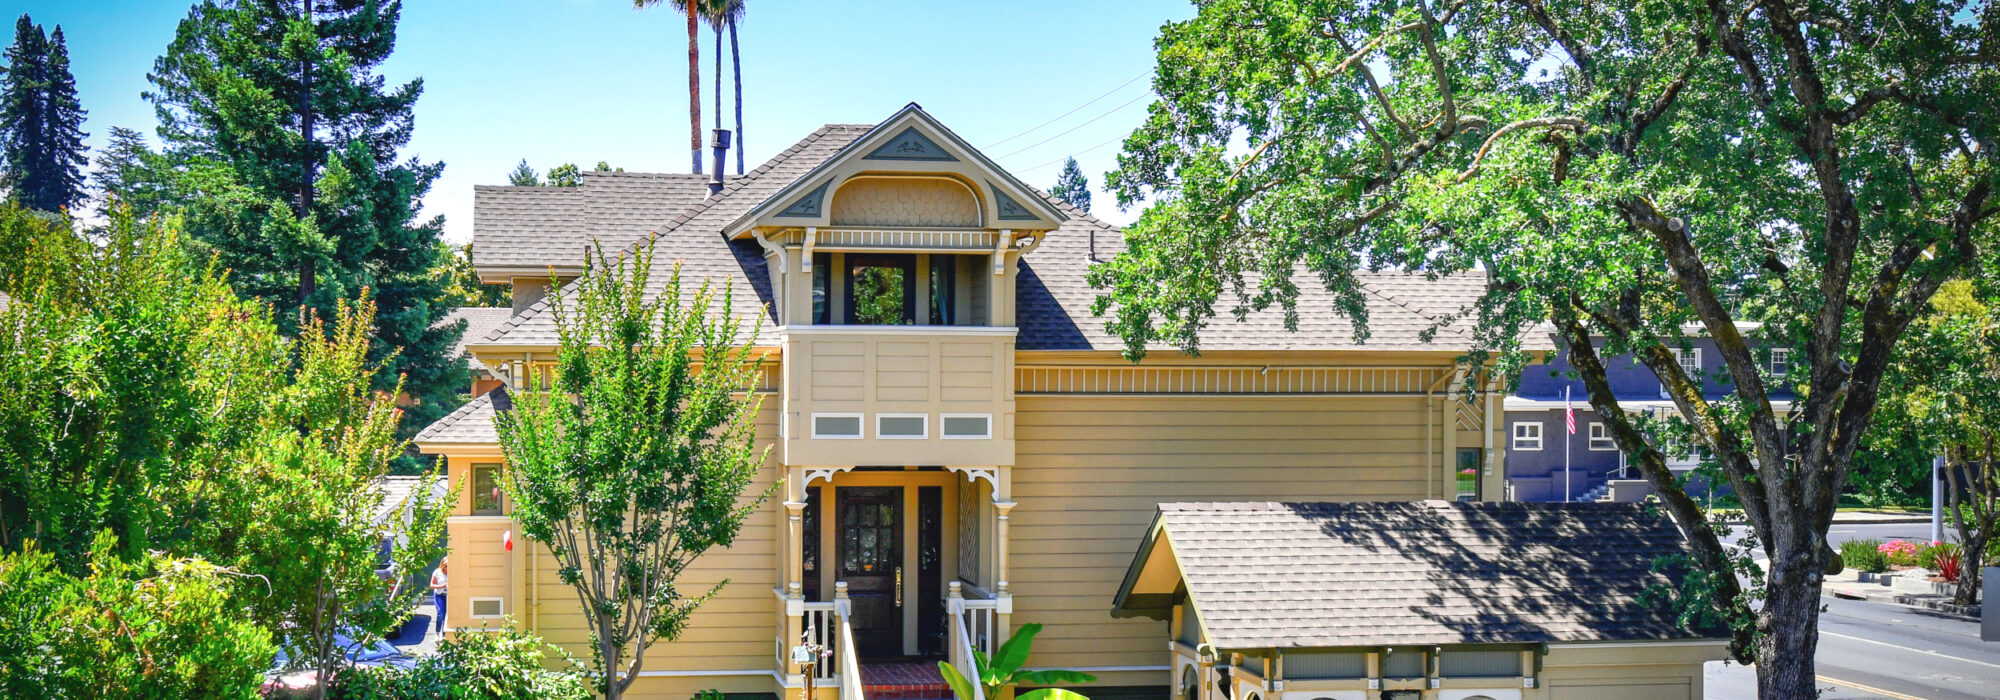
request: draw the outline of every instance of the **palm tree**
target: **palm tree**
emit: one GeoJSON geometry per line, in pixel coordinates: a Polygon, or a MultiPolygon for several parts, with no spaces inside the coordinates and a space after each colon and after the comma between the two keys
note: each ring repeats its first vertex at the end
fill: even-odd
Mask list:
{"type": "Polygon", "coordinates": [[[690,100],[690,138],[692,161],[692,172],[699,175],[702,171],[701,159],[700,114],[699,98],[700,94],[698,40],[698,4],[693,0],[633,0],[635,8],[640,9],[665,4],[686,14],[686,26],[688,38],[688,80],[690,100]]]}
{"type": "Polygon", "coordinates": [[[722,128],[721,89],[721,55],[722,32],[728,30],[735,95],[735,128],[736,169],[738,176],[744,173],[744,163],[742,101],[742,85],[740,71],[740,56],[737,46],[737,24],[745,13],[745,0],[702,0],[702,14],[715,34],[715,122],[718,129],[722,128]]]}

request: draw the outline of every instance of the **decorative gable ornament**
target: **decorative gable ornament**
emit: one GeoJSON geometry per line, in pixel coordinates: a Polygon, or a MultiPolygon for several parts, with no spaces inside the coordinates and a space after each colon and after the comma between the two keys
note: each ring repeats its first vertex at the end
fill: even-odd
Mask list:
{"type": "Polygon", "coordinates": [[[987,182],[996,202],[996,212],[999,219],[1004,220],[1034,220],[1038,218],[1034,213],[1006,194],[996,185],[990,181],[987,182]]]}
{"type": "Polygon", "coordinates": [[[958,159],[949,154],[945,149],[912,127],[906,127],[902,132],[862,158],[866,160],[902,160],[956,162],[958,159]]]}
{"type": "Polygon", "coordinates": [[[823,201],[829,184],[823,184],[796,200],[774,216],[790,218],[816,218],[820,216],[823,210],[823,201]]]}

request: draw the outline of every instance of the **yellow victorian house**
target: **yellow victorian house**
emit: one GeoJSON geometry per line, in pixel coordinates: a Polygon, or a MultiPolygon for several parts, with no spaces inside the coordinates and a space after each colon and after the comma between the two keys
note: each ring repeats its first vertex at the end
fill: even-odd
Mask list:
{"type": "MultiPolygon", "coordinates": [[[[1479,275],[1434,279],[1394,273],[1362,275],[1370,316],[1365,344],[1323,291],[1304,289],[1295,333],[1276,310],[1218,322],[1204,332],[1201,357],[1162,351],[1135,365],[1092,314],[1087,270],[1121,250],[1121,231],[1025,186],[913,104],[878,124],[824,126],[746,175],[713,184],[691,174],[585,173],[581,187],[481,187],[476,190],[474,262],[484,282],[513,285],[512,313],[465,348],[500,385],[421,432],[416,443],[470,485],[450,522],[452,592],[445,624],[462,633],[506,619],[579,650],[589,635],[572,596],[538,545],[502,546],[513,526],[495,481],[506,467],[491,421],[521,379],[546,367],[556,336],[543,294],[583,273],[583,248],[594,240],[611,249],[653,240],[658,264],[754,295],[768,321],[756,343],[770,357],[757,436],[772,448],[759,483],[783,485],[729,549],[708,552],[689,575],[697,585],[730,579],[678,640],[654,648],[631,696],[685,699],[700,690],[796,699],[810,679],[823,698],[943,697],[935,661],[962,663],[1027,622],[1044,625],[1028,665],[1093,673],[1092,697],[1229,698],[1229,688],[1180,686],[1174,660],[1189,647],[1172,599],[1138,615],[1112,609],[1163,502],[1382,502],[1490,500],[1503,488],[1496,387],[1467,393],[1458,360],[1472,345],[1466,324],[1438,326],[1483,293],[1479,275]],[[789,652],[806,634],[839,652],[807,677],[789,652]]],[[[1621,664],[1676,676],[1699,699],[1702,659],[1721,657],[1720,641],[1704,640],[1662,670],[1646,639],[1621,639],[1590,658],[1616,678],[1621,664]]],[[[1547,689],[1524,685],[1544,648],[1524,639],[1509,652],[1528,661],[1473,696],[1413,684],[1417,698],[1541,698],[1547,689]]],[[[1283,585],[1248,569],[1243,586],[1283,585]]]]}

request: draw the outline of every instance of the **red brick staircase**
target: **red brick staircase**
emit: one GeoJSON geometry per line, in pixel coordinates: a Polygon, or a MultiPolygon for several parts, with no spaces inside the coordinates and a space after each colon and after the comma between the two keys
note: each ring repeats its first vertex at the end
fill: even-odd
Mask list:
{"type": "Polygon", "coordinates": [[[864,662],[860,664],[861,679],[865,696],[869,700],[953,700],[953,694],[937,668],[937,661],[913,661],[864,662]]]}

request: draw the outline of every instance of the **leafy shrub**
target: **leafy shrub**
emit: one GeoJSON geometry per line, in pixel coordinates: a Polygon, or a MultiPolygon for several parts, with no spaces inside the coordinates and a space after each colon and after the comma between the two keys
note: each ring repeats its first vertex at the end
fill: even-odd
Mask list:
{"type": "Polygon", "coordinates": [[[91,574],[81,579],[59,571],[52,555],[41,551],[32,539],[20,553],[0,557],[0,697],[71,698],[253,698],[276,649],[266,631],[245,619],[229,598],[230,583],[224,571],[199,559],[176,559],[158,555],[128,564],[114,554],[118,539],[106,529],[96,537],[89,558],[91,574]]]}
{"type": "Polygon", "coordinates": [[[1845,567],[1860,571],[1874,573],[1886,571],[1889,565],[1888,556],[1881,549],[1883,542],[1874,539],[1844,541],[1841,546],[1841,556],[1845,567]]]}
{"type": "Polygon", "coordinates": [[[361,668],[342,676],[332,695],[353,700],[404,700],[437,698],[495,700],[588,700],[593,697],[586,677],[573,671],[544,669],[543,660],[552,651],[573,669],[577,664],[568,655],[545,644],[537,635],[512,629],[510,620],[504,626],[478,631],[464,631],[439,643],[436,654],[421,658],[414,667],[406,670],[389,667],[361,668]]]}
{"type": "Polygon", "coordinates": [[[1920,547],[1916,554],[1916,566],[1935,570],[1937,556],[1941,553],[1954,550],[1959,546],[1954,544],[1933,541],[1920,547]]]}
{"type": "Polygon", "coordinates": [[[1879,551],[1885,556],[1889,564],[1897,566],[1918,566],[1917,555],[1921,547],[1914,542],[1907,540],[1892,540],[1877,546],[1879,551]]]}
{"type": "Polygon", "coordinates": [[[705,689],[694,694],[694,700],[725,700],[726,696],[723,692],[718,689],[705,689]]]}
{"type": "Polygon", "coordinates": [[[1934,546],[1928,550],[1931,555],[1932,564],[1926,568],[1935,569],[1946,582],[1957,582],[1962,572],[1963,556],[1962,549],[1957,545],[1945,543],[1934,546]]]}

